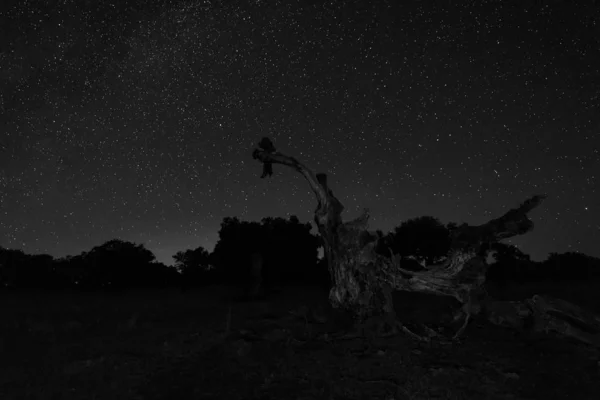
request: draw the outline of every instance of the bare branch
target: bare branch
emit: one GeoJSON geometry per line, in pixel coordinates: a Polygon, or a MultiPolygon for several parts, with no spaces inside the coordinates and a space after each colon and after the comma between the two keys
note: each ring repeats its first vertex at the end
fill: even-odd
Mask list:
{"type": "Polygon", "coordinates": [[[343,206],[328,187],[326,174],[320,173],[315,174],[312,170],[295,158],[276,151],[271,141],[267,138],[263,138],[259,144],[262,149],[255,149],[252,154],[253,159],[257,159],[264,164],[280,164],[285,165],[301,173],[308,182],[311,188],[317,197],[318,205],[315,218],[319,219],[321,224],[326,224],[325,218],[333,219],[329,223],[340,224],[340,215],[344,208],[343,206]]]}
{"type": "Polygon", "coordinates": [[[294,158],[286,155],[277,151],[271,152],[264,150],[255,149],[253,152],[253,159],[257,159],[263,163],[268,163],[281,164],[290,167],[303,175],[304,177],[309,183],[318,200],[322,202],[327,202],[327,192],[320,184],[315,175],[309,168],[294,158]]]}

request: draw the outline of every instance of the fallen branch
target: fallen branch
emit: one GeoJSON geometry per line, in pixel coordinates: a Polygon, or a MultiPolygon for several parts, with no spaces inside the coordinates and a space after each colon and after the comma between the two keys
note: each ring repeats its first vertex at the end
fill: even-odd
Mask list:
{"type": "Polygon", "coordinates": [[[517,330],[550,333],[565,337],[570,337],[592,346],[600,348],[600,317],[573,304],[560,299],[553,298],[548,296],[534,295],[533,297],[524,301],[492,301],[487,304],[485,312],[487,320],[496,325],[513,328],[517,330]]]}

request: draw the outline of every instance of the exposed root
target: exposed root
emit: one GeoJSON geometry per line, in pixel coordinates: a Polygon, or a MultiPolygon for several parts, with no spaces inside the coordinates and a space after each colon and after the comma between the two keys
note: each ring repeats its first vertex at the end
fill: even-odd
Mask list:
{"type": "Polygon", "coordinates": [[[471,318],[471,314],[470,313],[466,313],[465,316],[464,321],[462,325],[451,339],[456,340],[463,334],[467,327],[471,318]]]}

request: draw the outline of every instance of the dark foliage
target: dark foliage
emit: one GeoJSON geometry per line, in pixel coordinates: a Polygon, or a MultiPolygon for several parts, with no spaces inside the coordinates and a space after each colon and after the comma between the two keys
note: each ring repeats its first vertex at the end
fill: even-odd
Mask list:
{"type": "Polygon", "coordinates": [[[72,256],[56,259],[49,255],[28,255],[18,250],[0,249],[0,283],[1,287],[58,289],[75,288],[87,290],[120,290],[129,288],[148,287],[163,287],[177,284],[179,280],[179,275],[175,269],[156,262],[153,254],[142,245],[138,245],[120,240],[114,239],[95,247],[91,251],[72,256]]]}
{"type": "Polygon", "coordinates": [[[402,222],[399,226],[395,228],[392,234],[392,248],[395,253],[403,257],[414,256],[420,261],[424,261],[431,264],[446,256],[450,248],[450,237],[448,229],[436,218],[429,216],[423,216],[402,222]]]}
{"type": "Polygon", "coordinates": [[[311,227],[310,223],[301,224],[296,216],[291,216],[288,221],[282,218],[263,218],[262,223],[241,221],[236,218],[224,218],[219,233],[219,239],[211,256],[211,261],[214,266],[214,272],[212,278],[220,282],[229,282],[242,284],[250,279],[250,270],[252,254],[259,251],[263,258],[262,277],[266,286],[274,286],[295,283],[315,283],[322,279],[322,274],[317,266],[317,255],[320,244],[318,238],[310,233],[311,227]]]}
{"type": "Polygon", "coordinates": [[[6,249],[0,247],[0,286],[7,287],[23,287],[40,288],[58,284],[59,283],[53,273],[53,257],[49,255],[28,255],[20,250],[6,249]]]}
{"type": "Polygon", "coordinates": [[[194,287],[204,286],[216,282],[215,275],[216,271],[210,262],[211,258],[210,253],[201,246],[193,250],[189,249],[184,251],[177,252],[173,257],[175,261],[175,267],[181,276],[182,284],[182,288],[186,289],[194,287]]]}
{"type": "MultiPolygon", "coordinates": [[[[317,255],[321,242],[320,237],[310,233],[311,223],[300,223],[297,217],[292,216],[288,219],[264,217],[261,222],[246,222],[234,217],[224,217],[219,233],[219,239],[212,254],[202,247],[180,251],[173,256],[175,268],[156,262],[153,254],[142,245],[115,239],[80,254],[56,259],[47,254],[29,255],[19,250],[0,248],[0,288],[77,288],[91,290],[119,290],[138,287],[160,287],[175,286],[188,288],[219,284],[246,285],[251,278],[252,255],[259,251],[263,257],[262,274],[263,284],[267,289],[283,285],[306,284],[330,287],[331,283],[325,257],[319,261],[317,255]]],[[[600,259],[576,252],[552,253],[544,262],[535,262],[515,246],[500,242],[491,244],[487,250],[490,264],[487,274],[487,280],[502,287],[514,282],[544,282],[587,281],[600,279],[600,259]]],[[[377,241],[376,253],[388,256],[390,251],[400,256],[403,268],[410,270],[421,270],[423,261],[430,264],[444,258],[450,248],[453,232],[458,227],[454,222],[444,225],[434,217],[424,216],[405,221],[388,234],[378,231],[360,239],[366,242],[377,241]]]]}

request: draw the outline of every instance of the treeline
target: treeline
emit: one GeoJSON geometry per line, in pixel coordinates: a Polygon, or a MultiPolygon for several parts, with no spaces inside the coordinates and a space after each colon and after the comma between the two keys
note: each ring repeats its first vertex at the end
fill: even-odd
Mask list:
{"type": "MultiPolygon", "coordinates": [[[[110,240],[78,255],[56,258],[46,254],[29,255],[19,250],[0,248],[0,288],[75,288],[97,290],[115,290],[148,287],[172,287],[189,288],[215,284],[243,285],[249,281],[253,254],[260,251],[263,258],[262,276],[265,287],[294,284],[311,284],[329,286],[330,282],[325,259],[318,260],[318,251],[321,244],[319,236],[310,233],[311,223],[301,223],[296,216],[288,218],[265,218],[260,222],[249,222],[229,217],[224,218],[221,224],[218,241],[212,253],[201,247],[181,251],[173,255],[175,266],[170,267],[156,261],[154,254],[143,245],[117,239],[110,240]]],[[[542,262],[537,262],[514,246],[497,242],[490,250],[492,262],[487,273],[488,280],[502,284],[517,282],[592,280],[600,279],[600,259],[575,252],[552,253],[542,262]]],[[[405,221],[388,233],[375,232],[380,239],[377,252],[384,255],[395,254],[400,256],[403,267],[418,270],[425,265],[443,261],[451,246],[450,234],[458,225],[454,223],[444,224],[434,217],[424,216],[405,221]]]]}

